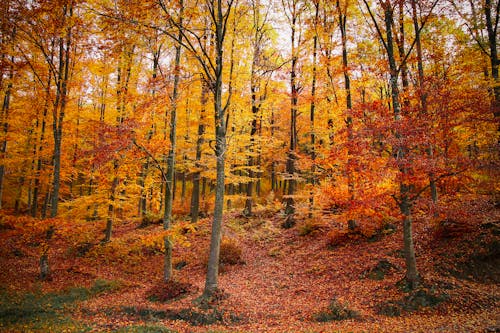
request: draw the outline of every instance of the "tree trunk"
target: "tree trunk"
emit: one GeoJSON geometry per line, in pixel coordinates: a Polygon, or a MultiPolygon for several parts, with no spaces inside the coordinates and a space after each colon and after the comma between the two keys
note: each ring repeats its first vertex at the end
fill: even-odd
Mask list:
{"type": "Polygon", "coordinates": [[[408,199],[407,192],[408,194],[409,190],[407,186],[401,183],[400,188],[400,194],[402,195],[400,205],[400,209],[402,213],[404,218],[403,225],[404,249],[406,268],[406,273],[405,278],[409,288],[412,289],[417,288],[419,280],[419,275],[417,270],[414,246],[413,240],[412,227],[411,208],[412,204],[408,199]]]}
{"type": "Polygon", "coordinates": [[[289,146],[289,150],[287,155],[286,170],[288,177],[287,196],[285,202],[285,209],[286,219],[282,226],[286,228],[289,228],[295,225],[295,220],[294,216],[295,212],[295,203],[294,196],[296,188],[295,169],[295,165],[297,142],[297,117],[298,93],[298,87],[296,81],[297,72],[298,52],[296,45],[296,25],[298,18],[297,2],[293,1],[291,12],[291,45],[292,49],[291,72],[290,76],[291,96],[290,121],[289,146]]]}
{"type": "MultiPolygon", "coordinates": [[[[61,153],[63,129],[63,123],[67,102],[68,86],[70,71],[70,60],[72,36],[71,26],[65,26],[65,36],[59,37],[59,62],[57,82],[57,91],[54,105],[53,120],[54,151],[53,156],[54,169],[53,172],[53,182],[51,208],[51,217],[56,217],[58,212],[58,208],[60,185],[61,157],[61,153]]],[[[73,15],[73,3],[63,5],[63,15],[65,19],[64,23],[68,25],[73,15]]]]}
{"type": "MultiPolygon", "coordinates": [[[[339,21],[339,26],[341,35],[342,53],[342,68],[344,79],[344,87],[346,94],[346,118],[347,140],[347,159],[346,172],[349,201],[353,202],[355,198],[355,188],[353,164],[352,153],[352,147],[354,143],[352,109],[352,100],[350,78],[348,67],[347,36],[346,24],[347,22],[347,8],[348,4],[346,3],[344,8],[340,7],[340,2],[337,0],[337,6],[339,21]]],[[[352,231],[359,227],[358,221],[355,219],[348,220],[348,228],[352,231]]]]}
{"type": "MultiPolygon", "coordinates": [[[[180,63],[182,34],[180,31],[178,37],[179,43],[175,47],[174,73],[174,77],[170,118],[170,133],[169,137],[170,141],[170,147],[167,159],[166,187],[165,196],[165,207],[163,221],[163,228],[166,232],[171,228],[172,220],[172,209],[174,193],[175,169],[176,132],[177,126],[177,108],[178,90],[180,78],[180,63]]],[[[167,235],[164,239],[165,250],[164,265],[164,281],[167,282],[171,280],[173,271],[172,270],[172,240],[167,235]]],[[[179,24],[179,29],[182,29],[183,0],[180,1],[179,24]]]]}
{"type": "MultiPolygon", "coordinates": [[[[497,31],[499,20],[499,15],[500,5],[497,5],[492,16],[492,4],[491,0],[485,0],[484,9],[485,16],[486,20],[486,26],[488,34],[488,44],[490,51],[490,55],[491,75],[494,81],[493,84],[494,101],[492,107],[494,116],[497,121],[500,116],[500,89],[499,70],[500,62],[498,58],[497,45],[497,40],[498,36],[497,31]]],[[[499,124],[498,130],[500,130],[500,122],[499,124]]]]}
{"type": "MultiPolygon", "coordinates": [[[[416,267],[416,263],[414,245],[412,239],[412,227],[411,212],[413,204],[409,198],[410,187],[406,182],[406,178],[408,171],[404,165],[404,161],[406,153],[406,146],[394,147],[394,154],[399,165],[399,171],[402,175],[403,179],[400,184],[400,191],[399,195],[400,205],[400,210],[404,218],[403,225],[404,250],[406,261],[406,279],[410,288],[415,288],[418,283],[418,272],[416,267]]],[[[399,100],[398,75],[393,46],[392,28],[393,22],[393,12],[389,2],[384,5],[385,22],[387,46],[386,48],[390,69],[390,79],[392,100],[394,116],[396,122],[401,122],[401,110],[399,100]]],[[[398,138],[401,134],[397,132],[395,134],[398,138]]]]}
{"type": "Polygon", "coordinates": [[[55,228],[51,224],[48,228],[45,235],[45,239],[42,245],[41,253],[39,262],[40,266],[40,280],[44,281],[45,280],[50,276],[50,270],[48,258],[48,254],[50,246],[50,242],[55,232],[55,228]]]}
{"type": "Polygon", "coordinates": [[[216,64],[214,73],[213,92],[214,97],[215,123],[215,139],[216,171],[217,177],[215,191],[215,203],[208,263],[205,286],[202,298],[207,299],[211,299],[214,294],[218,289],[218,282],[219,260],[221,237],[224,200],[225,178],[226,134],[226,120],[225,113],[229,105],[229,98],[223,108],[222,103],[222,87],[223,65],[223,46],[226,29],[227,19],[230,13],[232,2],[228,3],[228,7],[224,14],[222,10],[222,0],[212,0],[212,10],[214,14],[215,36],[215,46],[216,64]]]}
{"type": "MultiPolygon", "coordinates": [[[[412,12],[412,17],[415,33],[415,40],[417,56],[418,78],[418,86],[419,90],[418,95],[419,95],[421,111],[424,117],[427,116],[428,111],[427,104],[427,93],[425,89],[425,79],[423,66],[423,62],[422,49],[420,35],[420,27],[418,21],[418,17],[416,5],[416,0],[411,0],[412,12]]],[[[432,170],[429,174],[429,184],[430,188],[431,198],[434,204],[437,205],[438,199],[438,193],[435,179],[435,175],[432,170]]],[[[432,144],[429,144],[428,151],[427,149],[430,158],[433,159],[434,151],[432,144]]],[[[434,208],[434,216],[437,217],[439,212],[434,208]]]]}
{"type": "Polygon", "coordinates": [[[119,179],[117,174],[118,170],[118,161],[115,159],[113,162],[113,174],[114,172],[113,180],[111,185],[110,194],[108,209],[108,214],[104,237],[103,242],[106,243],[111,241],[113,224],[114,219],[115,215],[115,201],[116,191],[119,183],[119,179]]]}
{"type": "MultiPolygon", "coordinates": [[[[198,128],[198,136],[196,144],[196,154],[195,158],[196,168],[201,168],[200,161],[201,163],[202,150],[204,142],[205,124],[205,115],[207,100],[208,88],[206,80],[202,77],[202,84],[201,95],[200,100],[201,104],[198,128]]],[[[193,184],[190,209],[191,221],[193,223],[197,222],[199,217],[200,193],[201,171],[197,170],[197,171],[193,173],[193,177],[192,184],[193,184]]]]}
{"type": "MultiPolygon", "coordinates": [[[[310,152],[312,163],[310,173],[311,171],[310,181],[311,185],[311,189],[309,193],[309,212],[308,214],[309,218],[313,218],[314,198],[314,187],[317,181],[316,180],[315,171],[316,173],[316,151],[315,147],[316,143],[315,126],[315,112],[316,104],[315,97],[316,99],[317,63],[317,56],[318,36],[316,32],[315,33],[313,39],[313,59],[312,78],[311,93],[310,116],[310,143],[311,145],[310,152]]],[[[319,1],[314,1],[315,11],[314,28],[317,32],[318,27],[319,11],[319,1]]]]}
{"type": "Polygon", "coordinates": [[[0,210],[2,207],[3,192],[4,186],[5,170],[5,166],[3,162],[5,160],[7,149],[7,135],[9,127],[8,119],[10,106],[10,99],[12,87],[12,82],[13,74],[11,68],[10,79],[8,85],[7,83],[7,88],[5,92],[2,107],[2,141],[0,144],[0,156],[2,157],[2,164],[0,164],[0,210]]]}

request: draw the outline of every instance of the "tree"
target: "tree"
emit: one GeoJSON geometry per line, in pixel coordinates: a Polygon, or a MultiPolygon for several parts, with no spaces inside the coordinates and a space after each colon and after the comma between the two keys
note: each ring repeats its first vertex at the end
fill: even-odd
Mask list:
{"type": "Polygon", "coordinates": [[[205,77],[207,84],[213,95],[215,131],[216,180],[215,193],[215,203],[208,264],[205,286],[202,298],[210,299],[218,289],[218,273],[224,199],[225,179],[226,132],[226,112],[229,106],[230,95],[223,104],[223,94],[224,44],[230,15],[234,4],[234,0],[223,1],[219,0],[207,0],[204,7],[208,12],[214,32],[214,59],[212,59],[203,41],[206,37],[204,28],[200,34],[197,30],[186,26],[180,26],[179,22],[175,22],[170,14],[172,8],[160,0],[159,3],[162,9],[167,15],[170,24],[178,28],[182,40],[168,31],[164,31],[167,35],[175,40],[197,59],[205,77]]]}
{"type": "MultiPolygon", "coordinates": [[[[412,194],[412,189],[416,186],[411,182],[412,166],[412,161],[409,157],[409,148],[400,129],[404,127],[404,115],[401,108],[398,81],[399,74],[406,64],[411,47],[407,54],[402,54],[399,67],[396,62],[396,56],[394,50],[394,39],[393,35],[394,17],[394,4],[389,1],[384,1],[380,4],[384,14],[385,32],[385,39],[380,27],[371,10],[369,3],[365,0],[363,1],[375,26],[378,35],[385,51],[389,65],[389,78],[393,115],[394,113],[394,136],[396,145],[392,147],[392,153],[399,172],[399,194],[394,197],[398,205],[403,216],[403,232],[404,248],[406,267],[406,274],[405,278],[410,288],[415,288],[418,284],[420,279],[416,263],[412,227],[412,212],[414,201],[416,197],[412,194]]],[[[437,2],[436,0],[430,10],[434,7],[437,2]]],[[[422,23],[420,29],[424,28],[422,23]]],[[[413,41],[412,46],[416,43],[413,41]]]]}
{"type": "Polygon", "coordinates": [[[0,33],[0,48],[2,52],[0,60],[1,67],[0,76],[0,90],[2,93],[3,98],[0,118],[1,134],[2,138],[0,144],[0,154],[2,157],[2,162],[0,165],[0,208],[2,208],[2,202],[5,177],[5,165],[4,163],[7,151],[7,135],[9,128],[9,117],[10,103],[13,85],[14,69],[14,56],[13,51],[16,32],[10,17],[8,15],[10,7],[10,1],[5,1],[1,6],[1,19],[0,24],[1,28],[0,33]]]}
{"type": "MultiPolygon", "coordinates": [[[[180,66],[182,35],[182,19],[184,7],[183,0],[179,0],[179,16],[177,24],[179,31],[176,41],[178,42],[175,46],[174,73],[173,92],[172,90],[170,113],[170,132],[169,136],[170,146],[167,158],[167,162],[165,186],[165,206],[163,220],[163,228],[167,231],[169,230],[172,222],[172,208],[174,191],[175,163],[176,138],[177,120],[177,113],[178,93],[180,77],[180,66]]],[[[164,238],[165,249],[164,272],[164,280],[167,282],[172,278],[172,243],[168,236],[164,238]]]]}
{"type": "Polygon", "coordinates": [[[296,165],[298,140],[297,131],[298,99],[301,88],[297,82],[299,54],[300,36],[300,22],[302,13],[305,9],[305,4],[300,0],[282,0],[282,5],[291,30],[290,40],[291,44],[291,56],[290,83],[291,94],[290,95],[290,118],[289,145],[286,164],[287,180],[287,190],[285,202],[285,209],[286,219],[282,226],[289,228],[296,224],[294,215],[296,210],[294,197],[297,185],[296,172],[296,165]]]}

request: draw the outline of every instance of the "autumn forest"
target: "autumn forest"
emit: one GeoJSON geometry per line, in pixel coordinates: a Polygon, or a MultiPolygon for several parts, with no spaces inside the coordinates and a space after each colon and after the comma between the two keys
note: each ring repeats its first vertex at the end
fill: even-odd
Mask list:
{"type": "Polygon", "coordinates": [[[0,61],[0,332],[495,332],[499,331],[500,139],[499,0],[38,0],[6,0],[1,2],[0,61]]]}

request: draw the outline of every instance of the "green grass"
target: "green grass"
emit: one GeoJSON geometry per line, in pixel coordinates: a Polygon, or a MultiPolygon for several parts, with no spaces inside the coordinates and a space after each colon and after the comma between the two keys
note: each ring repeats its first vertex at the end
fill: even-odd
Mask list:
{"type": "Polygon", "coordinates": [[[115,281],[99,280],[95,281],[93,286],[89,288],[79,287],[75,287],[64,291],[47,293],[38,292],[21,294],[22,293],[11,293],[4,290],[0,292],[0,331],[43,332],[85,332],[90,330],[91,328],[81,323],[74,321],[69,314],[77,303],[88,299],[96,295],[106,292],[115,290],[119,288],[119,283],[115,281]]]}

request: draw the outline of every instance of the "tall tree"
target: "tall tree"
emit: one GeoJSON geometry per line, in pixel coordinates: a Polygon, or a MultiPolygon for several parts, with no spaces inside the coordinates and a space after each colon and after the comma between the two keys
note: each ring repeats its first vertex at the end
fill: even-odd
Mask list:
{"type": "Polygon", "coordinates": [[[53,161],[54,165],[51,210],[51,217],[57,216],[58,210],[61,176],[61,152],[63,133],[63,125],[68,97],[68,86],[71,74],[72,62],[72,55],[74,51],[73,40],[73,26],[74,0],[68,0],[63,2],[60,15],[60,25],[56,43],[58,47],[58,51],[57,64],[50,62],[49,66],[54,73],[56,88],[56,92],[55,99],[53,103],[53,128],[54,146],[53,161]]]}
{"type": "Polygon", "coordinates": [[[202,298],[210,299],[218,289],[218,275],[224,201],[225,179],[226,133],[226,113],[229,106],[230,96],[223,103],[223,96],[224,42],[229,24],[229,18],[236,0],[207,0],[204,7],[207,11],[210,18],[214,34],[214,60],[202,41],[207,37],[205,28],[200,32],[185,25],[181,27],[171,14],[172,7],[161,0],[159,2],[162,9],[167,15],[170,24],[178,28],[178,32],[183,36],[181,41],[178,36],[168,31],[164,32],[177,42],[196,58],[204,74],[207,84],[213,95],[214,110],[216,173],[215,198],[214,216],[213,217],[209,256],[205,286],[202,298]]]}
{"type": "MultiPolygon", "coordinates": [[[[397,202],[403,217],[403,231],[404,247],[406,266],[406,279],[410,287],[414,288],[418,283],[419,278],[416,263],[412,229],[412,202],[410,196],[411,184],[408,183],[407,175],[409,171],[406,165],[405,157],[407,153],[407,147],[400,143],[398,146],[393,147],[393,153],[401,175],[399,183],[399,194],[397,198],[397,202]]],[[[389,66],[390,83],[392,106],[396,125],[402,121],[399,86],[398,85],[398,77],[401,68],[398,68],[394,49],[394,39],[392,30],[394,25],[394,11],[393,4],[389,0],[380,2],[384,14],[385,32],[385,37],[377,21],[372,13],[370,6],[367,0],[363,0],[375,26],[379,37],[383,46],[388,60],[389,66]]],[[[396,138],[402,137],[400,133],[396,130],[394,134],[396,138]]]]}
{"type": "Polygon", "coordinates": [[[296,210],[294,197],[297,185],[296,172],[296,165],[298,140],[297,133],[298,101],[299,93],[301,89],[297,80],[299,55],[299,48],[301,40],[300,22],[302,14],[305,8],[305,4],[300,0],[282,0],[282,5],[291,30],[290,38],[291,48],[291,59],[290,80],[289,82],[291,91],[290,98],[290,118],[289,145],[286,164],[287,180],[287,190],[285,202],[285,209],[286,219],[282,226],[289,228],[296,224],[294,215],[296,210]]]}
{"type": "Polygon", "coordinates": [[[12,93],[14,73],[14,56],[13,52],[14,48],[14,41],[16,33],[15,27],[12,26],[11,18],[9,16],[9,11],[10,1],[5,1],[0,8],[1,12],[0,31],[0,49],[2,53],[0,60],[1,67],[0,74],[0,90],[3,96],[0,118],[1,133],[0,150],[0,156],[2,157],[2,161],[0,164],[0,210],[2,207],[2,203],[5,173],[5,159],[7,151],[7,143],[8,145],[7,135],[9,128],[9,120],[10,102],[12,93]]]}
{"type": "MultiPolygon", "coordinates": [[[[184,2],[181,0],[179,2],[179,16],[177,24],[179,31],[176,41],[174,61],[173,68],[174,76],[173,89],[171,98],[170,115],[170,132],[169,136],[170,146],[167,158],[167,168],[165,184],[165,204],[163,220],[163,228],[167,231],[171,228],[172,220],[172,210],[174,191],[175,161],[177,118],[177,107],[179,91],[180,69],[182,35],[182,19],[184,7],[184,2]]],[[[172,277],[172,242],[167,235],[164,240],[165,248],[164,271],[164,281],[168,282],[172,277]]]]}
{"type": "Polygon", "coordinates": [[[309,195],[309,216],[311,219],[313,215],[314,199],[314,193],[313,189],[317,182],[316,175],[316,146],[315,120],[316,102],[317,66],[318,44],[319,16],[320,12],[320,0],[313,0],[314,9],[313,28],[314,34],[313,32],[312,69],[311,98],[310,107],[310,154],[312,162],[311,167],[311,189],[309,195]]]}

